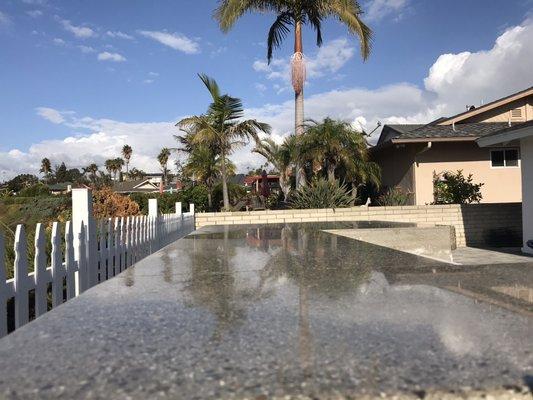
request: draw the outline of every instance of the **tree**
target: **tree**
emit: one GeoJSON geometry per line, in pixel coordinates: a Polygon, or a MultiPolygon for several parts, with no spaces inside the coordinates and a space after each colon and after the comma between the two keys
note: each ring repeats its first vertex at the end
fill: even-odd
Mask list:
{"type": "Polygon", "coordinates": [[[107,160],[106,160],[104,165],[106,170],[109,173],[107,174],[113,175],[113,174],[115,170],[115,164],[113,159],[109,159],[107,160]]]}
{"type": "Polygon", "coordinates": [[[55,182],[58,183],[68,182],[68,170],[64,162],[62,162],[58,167],[57,164],[54,168],[54,172],[55,182]]]}
{"type": "Polygon", "coordinates": [[[38,183],[38,179],[35,175],[27,174],[21,174],[14,177],[14,178],[7,182],[7,186],[8,190],[12,192],[17,193],[24,189],[35,185],[38,183]]]}
{"type": "Polygon", "coordinates": [[[90,165],[84,168],[83,167],[84,174],[88,174],[90,181],[94,183],[96,180],[98,171],[98,167],[95,163],[91,163],[90,165]]]}
{"type": "Polygon", "coordinates": [[[130,179],[134,180],[143,179],[146,175],[146,173],[145,172],[134,167],[135,168],[132,168],[128,175],[130,179]]]}
{"type": "Polygon", "coordinates": [[[253,150],[255,152],[261,155],[267,159],[277,171],[279,174],[279,183],[284,196],[284,201],[287,203],[291,187],[290,182],[290,176],[292,168],[293,154],[289,143],[290,139],[285,141],[283,145],[278,145],[275,141],[270,138],[262,139],[253,150]]]}
{"type": "Polygon", "coordinates": [[[117,180],[117,174],[120,178],[121,176],[122,168],[125,164],[125,163],[124,159],[120,158],[121,157],[114,159],[115,169],[115,180],[117,180]]]}
{"type": "Polygon", "coordinates": [[[167,179],[168,169],[167,167],[169,158],[171,154],[171,153],[170,149],[166,147],[162,149],[157,157],[157,159],[161,167],[163,174],[163,183],[165,184],[167,183],[167,179]]]}
{"type": "Polygon", "coordinates": [[[40,172],[44,174],[45,179],[48,178],[51,172],[52,168],[50,160],[47,158],[43,158],[41,161],[41,165],[40,172]]]}
{"type": "Polygon", "coordinates": [[[130,172],[129,171],[129,165],[130,161],[133,151],[130,145],[124,145],[122,149],[122,155],[125,161],[126,169],[126,173],[130,172]]]}
{"type": "MultiPolygon", "coordinates": [[[[215,12],[215,16],[223,32],[228,32],[240,17],[249,12],[272,12],[276,14],[276,18],[268,33],[267,44],[267,58],[269,63],[271,62],[274,48],[279,48],[293,27],[294,31],[294,54],[292,58],[292,82],[295,94],[295,135],[302,135],[304,131],[304,100],[305,66],[303,52],[302,26],[308,24],[316,31],[316,42],[319,47],[322,43],[322,37],[321,32],[323,19],[334,17],[347,26],[350,33],[358,36],[363,60],[367,59],[371,51],[372,31],[360,18],[363,12],[357,0],[317,0],[313,1],[305,0],[223,0],[215,12]]],[[[305,185],[305,176],[302,168],[297,167],[297,187],[305,185]]]]}
{"type": "Polygon", "coordinates": [[[308,126],[305,134],[300,141],[301,162],[308,160],[312,163],[315,171],[324,170],[329,182],[334,182],[336,178],[352,183],[353,194],[355,199],[357,189],[361,184],[368,183],[379,185],[380,181],[380,170],[378,165],[369,161],[368,146],[365,135],[355,129],[347,122],[334,120],[326,117],[320,124],[315,122],[308,126]]]}
{"type": "Polygon", "coordinates": [[[448,171],[443,172],[440,174],[434,174],[433,180],[434,186],[434,204],[464,204],[479,203],[482,199],[481,189],[484,183],[473,183],[473,174],[469,174],[466,178],[463,174],[462,170],[459,170],[455,173],[448,171]]]}
{"type": "Polygon", "coordinates": [[[243,105],[241,100],[230,96],[226,94],[222,95],[216,81],[200,73],[200,78],[211,94],[212,101],[205,114],[182,119],[177,125],[185,132],[194,132],[191,145],[206,145],[212,148],[220,158],[221,176],[223,191],[223,201],[225,211],[230,209],[228,189],[227,183],[228,179],[227,158],[236,147],[247,144],[253,138],[257,144],[259,140],[259,132],[270,133],[270,125],[251,119],[242,121],[243,113],[243,105]]]}

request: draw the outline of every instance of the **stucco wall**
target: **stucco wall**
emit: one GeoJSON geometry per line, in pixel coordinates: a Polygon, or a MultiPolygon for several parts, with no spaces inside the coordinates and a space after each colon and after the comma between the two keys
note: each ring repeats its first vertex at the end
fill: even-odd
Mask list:
{"type": "Polygon", "coordinates": [[[434,201],[433,192],[433,173],[439,173],[447,170],[452,171],[463,170],[464,175],[473,174],[474,182],[484,184],[481,190],[483,198],[481,203],[521,202],[522,198],[521,191],[521,174],[520,167],[500,168],[491,168],[490,148],[481,148],[474,142],[439,143],[434,141],[432,148],[416,157],[415,171],[416,189],[416,205],[430,204],[434,201]]]}
{"type": "Polygon", "coordinates": [[[521,205],[516,203],[502,204],[413,206],[393,207],[359,207],[336,209],[287,210],[209,213],[196,213],[196,227],[212,225],[261,224],[329,221],[385,221],[408,222],[438,225],[454,226],[457,246],[519,246],[522,238],[521,205]]]}
{"type": "Polygon", "coordinates": [[[411,145],[407,146],[393,146],[383,149],[372,156],[373,160],[379,164],[381,168],[382,180],[382,187],[401,187],[405,192],[412,193],[411,200],[409,204],[414,205],[414,194],[415,190],[414,177],[414,159],[417,148],[422,146],[411,145]]]}
{"type": "Polygon", "coordinates": [[[523,212],[524,250],[533,255],[533,250],[526,247],[526,240],[533,240],[533,137],[529,137],[521,141],[522,163],[522,176],[523,200],[523,212]]]}

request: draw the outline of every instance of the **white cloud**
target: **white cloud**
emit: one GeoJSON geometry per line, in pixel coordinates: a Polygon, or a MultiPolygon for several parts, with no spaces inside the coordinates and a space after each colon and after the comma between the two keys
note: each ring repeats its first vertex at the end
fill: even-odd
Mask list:
{"type": "Polygon", "coordinates": [[[104,52],[102,52],[98,54],[97,59],[100,61],[125,62],[126,58],[120,54],[116,53],[104,52]]]}
{"type": "Polygon", "coordinates": [[[267,90],[267,86],[261,83],[255,83],[254,86],[255,89],[260,92],[263,92],[267,90]]]}
{"type": "Polygon", "coordinates": [[[38,107],[36,110],[38,115],[47,120],[55,124],[60,124],[62,123],[66,120],[63,116],[64,112],[61,112],[52,108],[44,107],[38,107]]]}
{"type": "Polygon", "coordinates": [[[196,54],[200,52],[200,48],[199,44],[196,40],[189,38],[183,34],[175,33],[171,33],[160,31],[138,31],[141,35],[154,40],[175,50],[181,51],[187,54],[196,54]]]}
{"type": "Polygon", "coordinates": [[[97,36],[96,32],[92,29],[88,27],[82,26],[78,26],[72,25],[70,21],[68,20],[60,20],[61,24],[63,25],[64,29],[72,33],[75,37],[84,39],[97,36]]]}
{"type": "Polygon", "coordinates": [[[63,39],[59,38],[54,38],[53,40],[54,44],[61,46],[64,46],[66,43],[63,39]]]}
{"type": "Polygon", "coordinates": [[[149,76],[158,77],[159,75],[159,73],[155,72],[151,72],[153,71],[149,72],[149,76]]]}
{"type": "Polygon", "coordinates": [[[69,111],[65,112],[43,107],[37,110],[38,114],[49,121],[72,129],[73,133],[64,139],[52,140],[44,140],[34,144],[26,151],[15,149],[0,153],[0,180],[8,178],[22,172],[38,173],[40,160],[44,157],[49,157],[54,164],[64,161],[69,167],[82,167],[94,162],[102,166],[106,159],[119,156],[123,145],[128,144],[133,147],[132,167],[140,168],[148,172],[158,172],[159,168],[156,157],[162,147],[176,147],[176,142],[172,136],[180,132],[174,125],[176,121],[164,122],[123,122],[107,119],[96,119],[89,117],[79,117],[74,113],[69,111]]]}
{"type": "Polygon", "coordinates": [[[0,28],[3,27],[7,27],[11,25],[12,23],[12,21],[10,17],[5,13],[1,11],[0,12],[0,28]]]}
{"type": "Polygon", "coordinates": [[[39,6],[45,5],[47,2],[47,0],[22,0],[24,4],[25,3],[31,5],[35,5],[39,6]]]}
{"type": "Polygon", "coordinates": [[[84,53],[93,53],[97,51],[92,47],[91,46],[79,45],[78,48],[84,53]]]}
{"type": "Polygon", "coordinates": [[[154,80],[152,79],[145,79],[143,82],[143,83],[148,84],[150,84],[154,82],[154,80]]]}
{"type": "Polygon", "coordinates": [[[28,15],[33,18],[37,18],[43,15],[43,12],[40,10],[30,10],[26,12],[27,14],[28,15]]]}
{"type": "Polygon", "coordinates": [[[107,30],[106,35],[112,38],[117,38],[129,40],[133,40],[134,38],[134,37],[128,34],[124,33],[120,31],[108,31],[107,30]]]}
{"type": "MultiPolygon", "coordinates": [[[[306,58],[306,72],[308,80],[322,77],[328,74],[335,74],[355,55],[355,49],[346,38],[340,38],[326,43],[319,49],[315,55],[306,58]]],[[[267,79],[272,80],[282,80],[287,86],[290,81],[290,59],[273,59],[270,65],[265,61],[261,60],[255,60],[252,66],[254,70],[265,74],[267,79]]]]}
{"type": "Polygon", "coordinates": [[[390,15],[395,14],[397,19],[401,18],[403,12],[408,5],[409,1],[407,0],[370,0],[366,5],[366,13],[364,16],[367,20],[372,21],[377,21],[382,19],[390,15]]]}

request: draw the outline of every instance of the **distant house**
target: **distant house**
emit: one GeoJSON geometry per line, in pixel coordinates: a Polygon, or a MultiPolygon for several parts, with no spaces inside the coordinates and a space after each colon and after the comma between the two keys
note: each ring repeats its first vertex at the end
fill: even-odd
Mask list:
{"type": "Polygon", "coordinates": [[[488,148],[481,148],[475,141],[481,137],[493,134],[511,126],[515,126],[533,120],[533,87],[476,108],[472,106],[466,111],[448,118],[441,118],[428,124],[384,125],[377,145],[371,149],[372,158],[382,167],[382,186],[387,187],[398,187],[411,194],[410,204],[422,205],[433,203],[433,175],[446,171],[463,170],[464,175],[473,174],[475,183],[485,183],[482,188],[483,202],[491,203],[500,202],[520,202],[522,198],[521,190],[520,149],[516,143],[504,143],[488,148]]]}
{"type": "MultiPolygon", "coordinates": [[[[261,189],[262,179],[262,175],[255,175],[253,176],[248,176],[244,177],[243,183],[245,188],[249,191],[255,193],[259,193],[261,189]]],[[[270,191],[275,190],[275,191],[280,189],[279,182],[279,175],[267,175],[267,180],[269,185],[270,191]]]]}
{"type": "Polygon", "coordinates": [[[159,185],[156,184],[150,181],[150,179],[143,179],[139,180],[133,180],[118,182],[113,183],[113,190],[118,193],[124,194],[139,193],[153,193],[159,191],[159,185]]]}
{"type": "Polygon", "coordinates": [[[56,195],[67,194],[71,192],[72,190],[73,184],[70,182],[64,182],[60,183],[54,184],[48,186],[52,195],[56,195]]]}
{"type": "Polygon", "coordinates": [[[179,191],[183,189],[182,183],[178,181],[175,181],[170,184],[161,187],[162,183],[162,179],[158,179],[153,177],[139,180],[132,180],[120,182],[115,182],[113,186],[113,190],[118,193],[124,194],[139,193],[158,193],[162,191],[166,193],[171,193],[179,191]]]}

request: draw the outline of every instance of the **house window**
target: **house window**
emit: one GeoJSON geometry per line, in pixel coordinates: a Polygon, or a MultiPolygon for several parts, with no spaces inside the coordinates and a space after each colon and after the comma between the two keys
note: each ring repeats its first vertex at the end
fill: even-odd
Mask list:
{"type": "Polygon", "coordinates": [[[499,150],[491,150],[491,166],[495,168],[510,167],[518,167],[519,163],[519,154],[517,149],[503,149],[499,150]]]}

